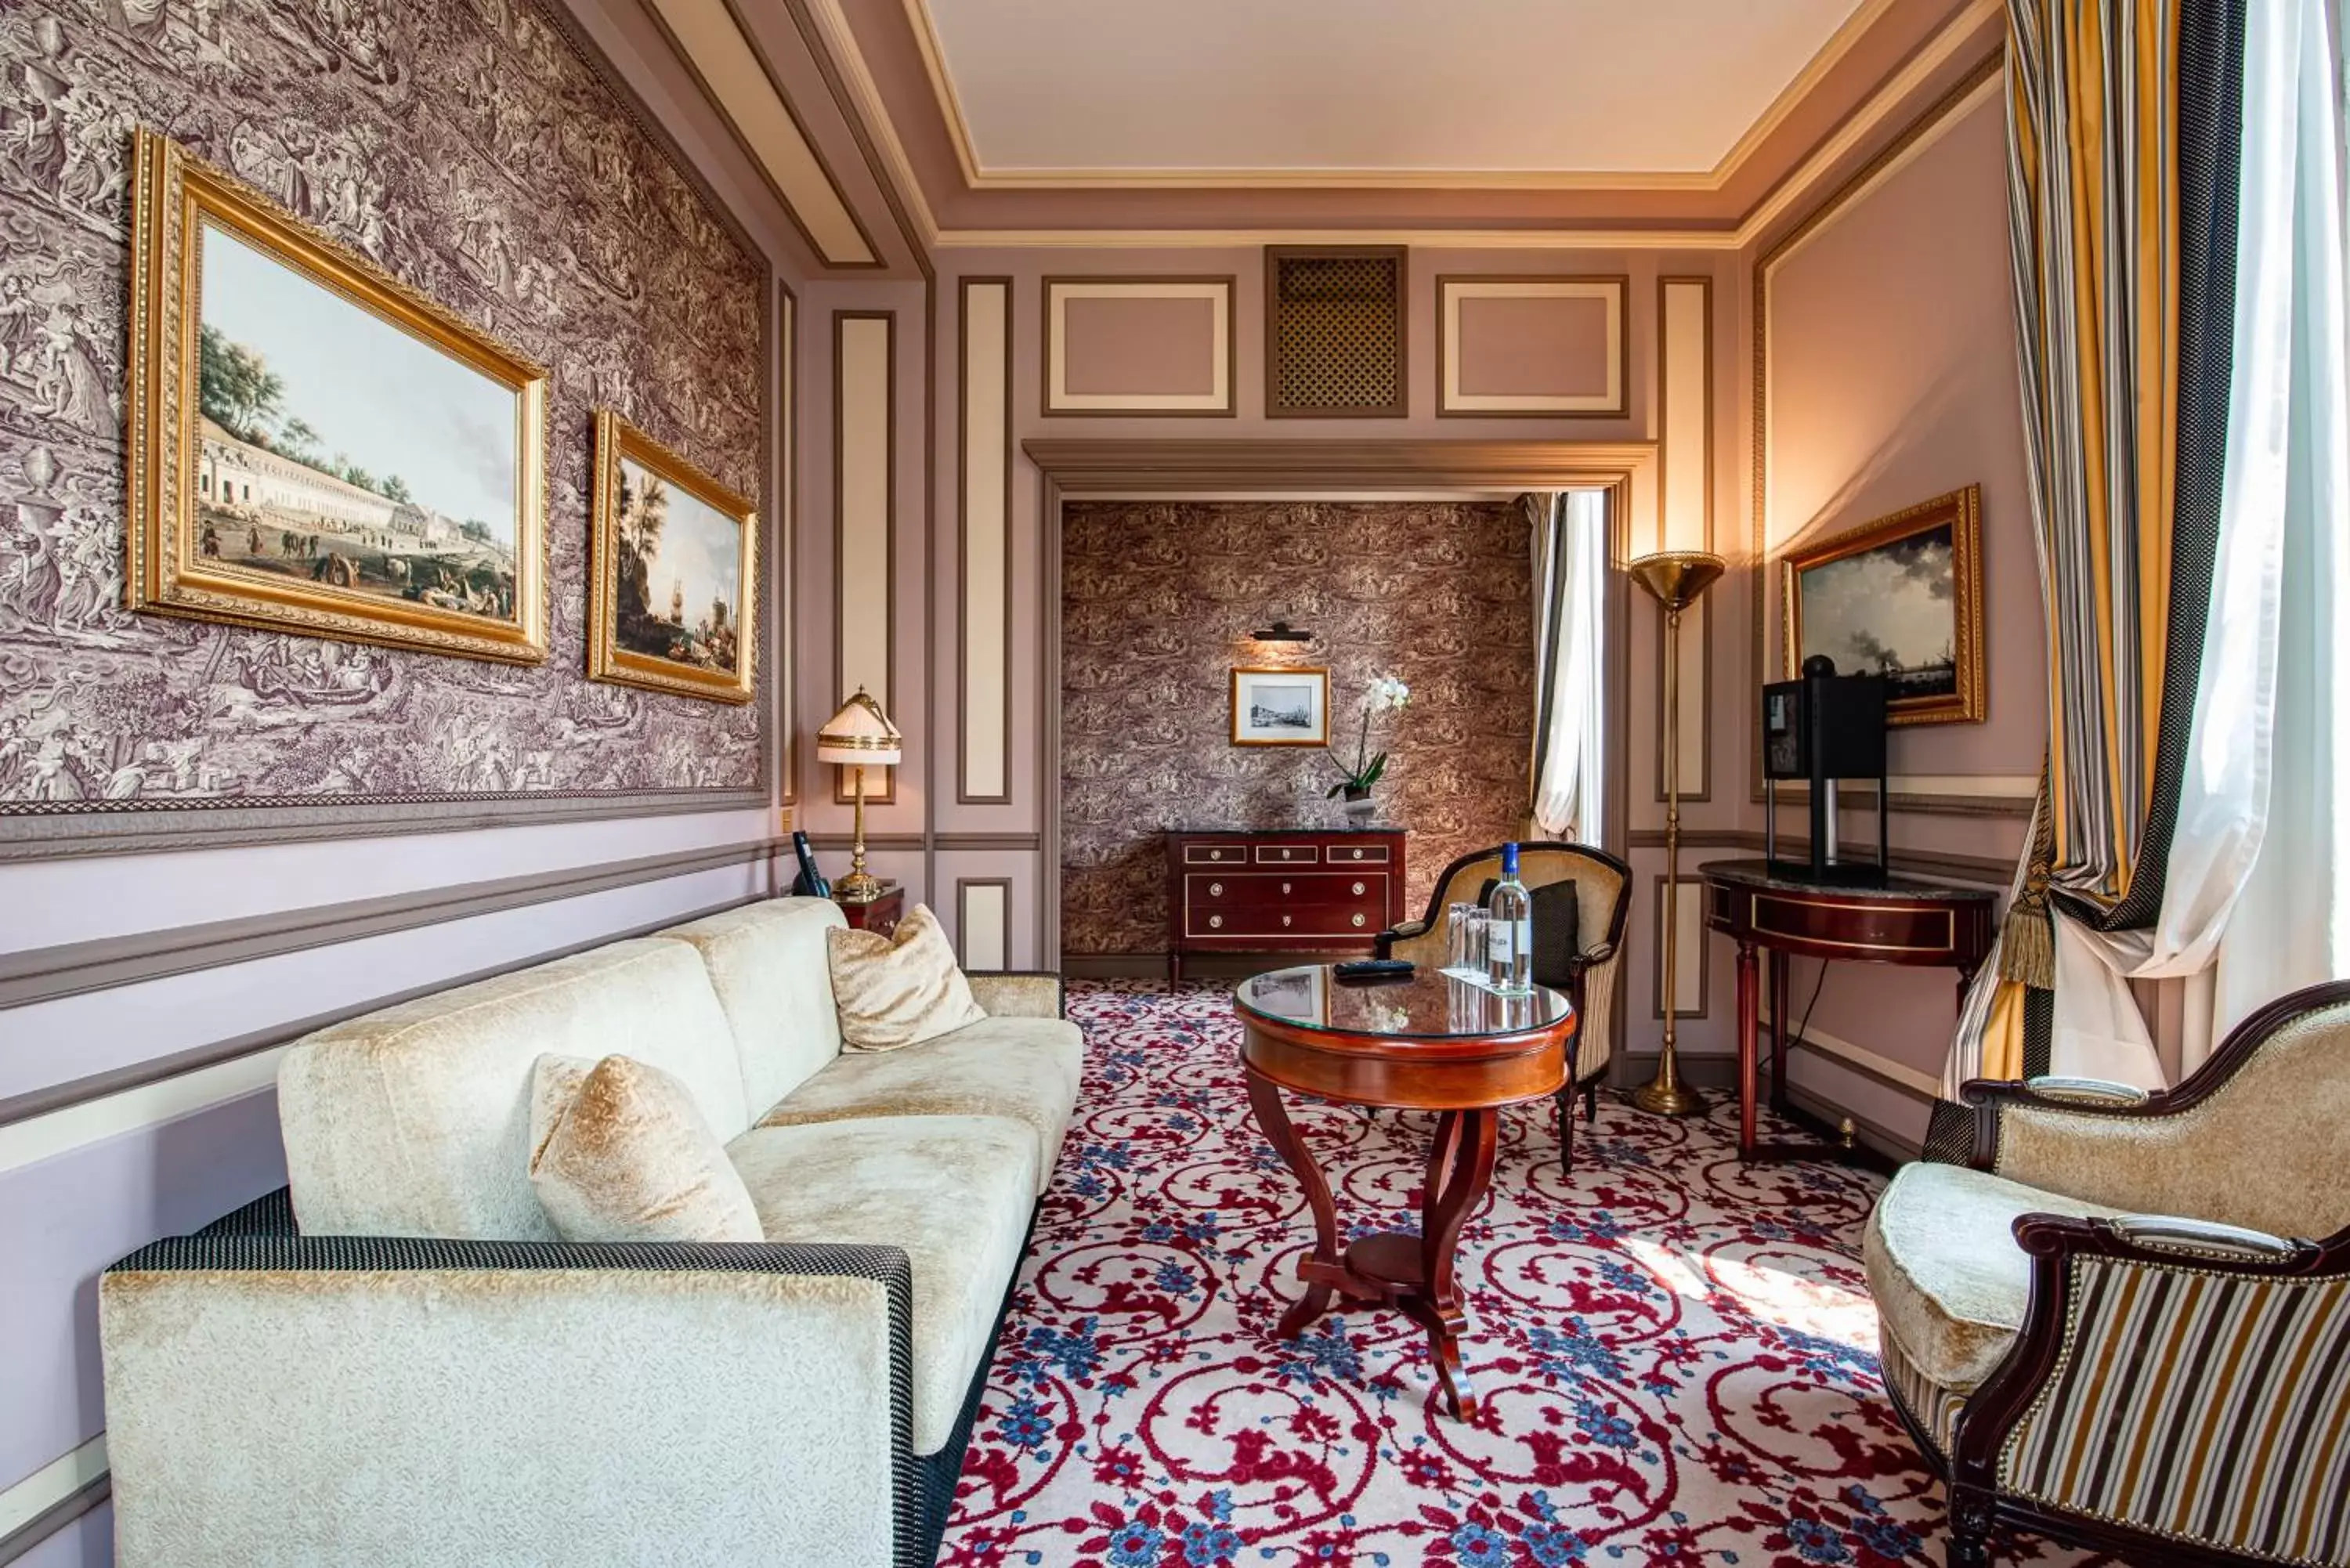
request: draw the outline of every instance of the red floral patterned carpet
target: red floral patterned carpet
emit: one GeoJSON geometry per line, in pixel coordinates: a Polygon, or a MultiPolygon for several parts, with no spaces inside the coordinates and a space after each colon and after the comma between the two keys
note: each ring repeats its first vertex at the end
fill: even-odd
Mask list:
{"type": "MultiPolygon", "coordinates": [[[[1312,1224],[1296,1183],[1255,1130],[1242,1085],[1228,992],[1110,982],[1072,986],[1069,1012],[1088,1035],[1086,1085],[1000,1348],[940,1561],[946,1564],[1197,1568],[1223,1563],[1531,1565],[1700,1563],[1754,1567],[1939,1563],[1939,1493],[1896,1422],[1880,1386],[1857,1240],[1879,1180],[1825,1164],[1741,1167],[1727,1120],[1669,1123],[1604,1099],[1596,1128],[1578,1127],[1575,1173],[1562,1177],[1549,1108],[1508,1113],[1492,1196],[1463,1233],[1460,1269],[1473,1323],[1463,1354],[1482,1404],[1473,1425],[1440,1415],[1421,1333],[1397,1314],[1359,1309],[1326,1316],[1293,1343],[1273,1337],[1312,1224]]],[[[1431,1117],[1293,1101],[1293,1115],[1334,1183],[1343,1225],[1411,1226],[1431,1117]]],[[[2075,1561],[2024,1540],[2002,1561],[2075,1561]]]]}

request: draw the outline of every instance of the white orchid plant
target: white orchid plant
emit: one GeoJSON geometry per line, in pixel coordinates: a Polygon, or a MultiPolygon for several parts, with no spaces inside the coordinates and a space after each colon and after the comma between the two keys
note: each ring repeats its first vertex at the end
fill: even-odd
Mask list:
{"type": "Polygon", "coordinates": [[[1385,749],[1374,755],[1368,752],[1368,732],[1375,716],[1401,711],[1408,704],[1410,693],[1408,684],[1391,673],[1374,676],[1364,690],[1357,762],[1351,771],[1341,767],[1342,779],[1329,789],[1326,798],[1335,798],[1347,792],[1367,793],[1383,774],[1389,754],[1385,749]]]}

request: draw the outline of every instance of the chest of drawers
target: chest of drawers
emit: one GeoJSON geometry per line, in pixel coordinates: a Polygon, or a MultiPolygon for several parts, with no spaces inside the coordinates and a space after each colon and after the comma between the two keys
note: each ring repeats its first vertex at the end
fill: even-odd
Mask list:
{"type": "Polygon", "coordinates": [[[1370,950],[1375,935],[1403,919],[1406,834],[1399,827],[1338,830],[1170,830],[1167,835],[1170,925],[1168,956],[1170,982],[1180,981],[1184,957],[1195,953],[1347,953],[1370,950]]]}

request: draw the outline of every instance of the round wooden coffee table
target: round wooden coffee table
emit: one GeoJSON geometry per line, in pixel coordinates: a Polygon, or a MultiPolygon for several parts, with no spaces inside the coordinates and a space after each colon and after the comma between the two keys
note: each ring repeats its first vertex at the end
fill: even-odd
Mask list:
{"type": "Polygon", "coordinates": [[[1548,988],[1513,998],[1423,968],[1408,981],[1362,984],[1339,981],[1326,964],[1274,971],[1242,982],[1234,1008],[1244,1026],[1241,1053],[1253,1112],[1263,1134],[1303,1185],[1316,1224],[1315,1251],[1297,1265],[1305,1291],[1278,1325],[1282,1337],[1293,1337],[1330,1308],[1334,1294],[1390,1305],[1423,1325],[1450,1409],[1457,1418],[1474,1415],[1474,1395],[1460,1365],[1458,1343],[1467,1321],[1455,1284],[1454,1254],[1460,1231],[1490,1186],[1501,1107],[1552,1098],[1567,1080],[1576,1018],[1565,997],[1548,988]],[[1440,1112],[1423,1184],[1420,1234],[1389,1231],[1358,1239],[1342,1250],[1329,1183],[1285,1114],[1282,1088],[1359,1106],[1440,1112]]]}

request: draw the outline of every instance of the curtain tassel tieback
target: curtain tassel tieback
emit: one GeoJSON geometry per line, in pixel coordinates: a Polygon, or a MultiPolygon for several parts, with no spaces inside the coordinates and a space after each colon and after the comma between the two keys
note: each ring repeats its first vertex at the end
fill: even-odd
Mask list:
{"type": "Polygon", "coordinates": [[[2054,936],[2044,881],[2035,873],[2026,888],[2012,904],[2002,922],[2000,945],[2000,978],[2038,990],[2054,990],[2054,936]]]}

